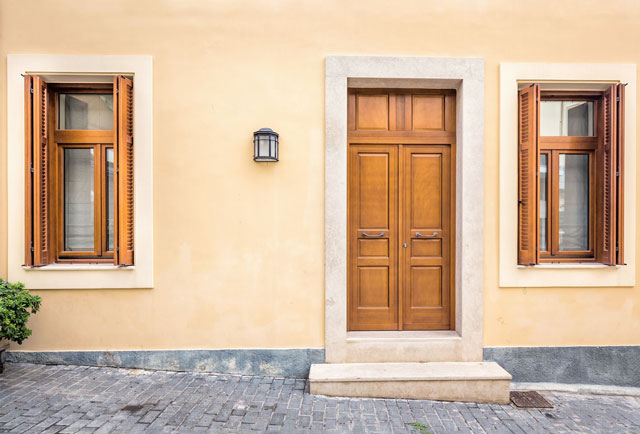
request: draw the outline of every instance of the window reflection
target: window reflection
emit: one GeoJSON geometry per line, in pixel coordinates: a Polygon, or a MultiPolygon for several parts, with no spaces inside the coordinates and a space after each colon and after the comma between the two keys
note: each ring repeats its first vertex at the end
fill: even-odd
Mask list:
{"type": "Polygon", "coordinates": [[[107,250],[112,251],[114,250],[114,187],[113,169],[114,165],[113,148],[106,148],[106,171],[107,209],[107,250]]]}
{"type": "Polygon", "coordinates": [[[547,240],[548,239],[547,232],[547,214],[548,204],[547,193],[548,171],[548,154],[540,154],[540,196],[539,219],[540,217],[539,226],[539,235],[540,251],[548,251],[547,240]]]}
{"type": "Polygon", "coordinates": [[[94,149],[81,148],[77,149],[65,148],[64,154],[64,251],[94,251],[94,149]]]}
{"type": "Polygon", "coordinates": [[[542,136],[594,136],[594,101],[557,101],[543,100],[540,105],[540,130],[542,136]]]}
{"type": "Polygon", "coordinates": [[[113,95],[109,94],[60,94],[58,107],[59,113],[58,125],[60,130],[109,130],[113,129],[113,95]]]}
{"type": "Polygon", "coordinates": [[[560,154],[558,162],[558,185],[559,195],[558,199],[559,227],[559,251],[584,251],[589,249],[589,154],[560,154]]]}

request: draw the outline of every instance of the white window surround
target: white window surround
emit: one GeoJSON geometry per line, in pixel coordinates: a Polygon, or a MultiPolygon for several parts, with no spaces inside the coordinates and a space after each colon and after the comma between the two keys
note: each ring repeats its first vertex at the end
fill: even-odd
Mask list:
{"type": "Polygon", "coordinates": [[[590,64],[500,63],[500,83],[499,210],[499,287],[626,287],[635,285],[636,257],[636,64],[590,64]],[[517,265],[517,199],[518,195],[517,176],[517,103],[518,89],[529,83],[542,83],[543,89],[600,90],[610,83],[627,83],[625,95],[625,153],[624,186],[624,258],[626,266],[607,266],[600,264],[542,264],[530,267],[517,265]]]}
{"type": "Polygon", "coordinates": [[[8,183],[8,281],[21,281],[30,289],[86,289],[109,288],[153,288],[153,175],[152,104],[152,56],[123,56],[33,55],[11,54],[7,56],[7,124],[8,144],[7,149],[8,183]],[[132,75],[134,80],[134,171],[135,175],[134,192],[134,215],[135,265],[131,267],[118,267],[110,265],[75,264],[71,265],[55,264],[42,267],[24,267],[24,145],[24,81],[22,76],[25,72],[45,77],[64,76],[64,81],[91,82],[91,75],[132,75]]]}
{"type": "Polygon", "coordinates": [[[482,361],[483,305],[483,202],[484,168],[484,60],[475,58],[328,56],[325,65],[325,337],[326,363],[356,362],[478,361],[482,361]],[[457,146],[456,169],[456,308],[455,331],[395,332],[347,332],[347,87],[408,88],[423,89],[427,88],[456,89],[456,140],[457,146]]]}

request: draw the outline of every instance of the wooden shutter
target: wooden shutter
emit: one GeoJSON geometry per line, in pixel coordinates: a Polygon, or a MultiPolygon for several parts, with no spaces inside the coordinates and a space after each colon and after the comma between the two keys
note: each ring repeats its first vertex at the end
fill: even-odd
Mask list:
{"type": "Polygon", "coordinates": [[[597,155],[597,171],[599,198],[598,203],[599,207],[598,224],[598,243],[596,250],[596,257],[599,262],[609,265],[615,265],[616,261],[617,235],[617,210],[618,206],[617,199],[617,189],[618,185],[617,178],[618,163],[617,158],[618,129],[617,118],[617,96],[618,90],[616,85],[612,85],[604,92],[602,104],[602,116],[603,120],[602,139],[597,155]]]}
{"type": "Polygon", "coordinates": [[[116,121],[114,149],[114,158],[116,166],[115,186],[116,216],[115,232],[116,248],[114,255],[114,261],[116,265],[134,265],[134,151],[133,98],[133,81],[127,78],[120,76],[114,78],[114,88],[117,104],[114,103],[116,121]]]}
{"type": "Polygon", "coordinates": [[[32,81],[31,75],[25,75],[24,79],[24,97],[25,111],[24,115],[25,129],[25,224],[25,265],[29,266],[33,266],[33,251],[32,247],[33,243],[33,200],[32,163],[33,139],[32,118],[33,114],[32,81]]]}
{"type": "Polygon", "coordinates": [[[25,189],[25,265],[41,266],[51,262],[49,220],[49,165],[48,161],[49,147],[49,141],[47,125],[47,116],[48,96],[46,83],[38,76],[25,75],[25,160],[26,164],[25,189]]]}
{"type": "Polygon", "coordinates": [[[624,264],[624,183],[623,179],[624,159],[624,122],[625,84],[617,84],[617,132],[616,155],[617,168],[616,173],[617,207],[616,211],[617,217],[617,226],[616,239],[617,245],[616,264],[620,265],[624,264]]]}
{"type": "Polygon", "coordinates": [[[519,91],[519,111],[518,116],[519,122],[518,135],[518,195],[518,265],[533,265],[538,263],[538,205],[537,201],[538,195],[538,168],[539,162],[538,141],[539,85],[532,85],[519,91]]]}

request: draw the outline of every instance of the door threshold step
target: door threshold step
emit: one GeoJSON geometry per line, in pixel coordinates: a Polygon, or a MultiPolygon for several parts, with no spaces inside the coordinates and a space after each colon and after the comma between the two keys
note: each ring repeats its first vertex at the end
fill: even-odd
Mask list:
{"type": "Polygon", "coordinates": [[[495,362],[428,362],[424,363],[350,363],[312,364],[309,375],[310,393],[331,396],[387,398],[422,399],[450,401],[485,402],[508,404],[509,398],[511,375],[495,362]]]}

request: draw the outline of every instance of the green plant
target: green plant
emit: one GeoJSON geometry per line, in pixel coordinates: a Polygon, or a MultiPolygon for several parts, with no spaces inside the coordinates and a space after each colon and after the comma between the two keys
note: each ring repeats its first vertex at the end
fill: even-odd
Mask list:
{"type": "Polygon", "coordinates": [[[14,284],[7,282],[0,278],[0,339],[5,339],[16,342],[20,344],[31,335],[32,331],[26,327],[27,322],[31,314],[35,314],[40,308],[41,298],[30,294],[23,284],[19,282],[14,284]]]}
{"type": "Polygon", "coordinates": [[[425,424],[417,422],[413,422],[415,423],[409,423],[409,425],[418,431],[423,434],[433,434],[430,430],[428,426],[425,424]]]}

